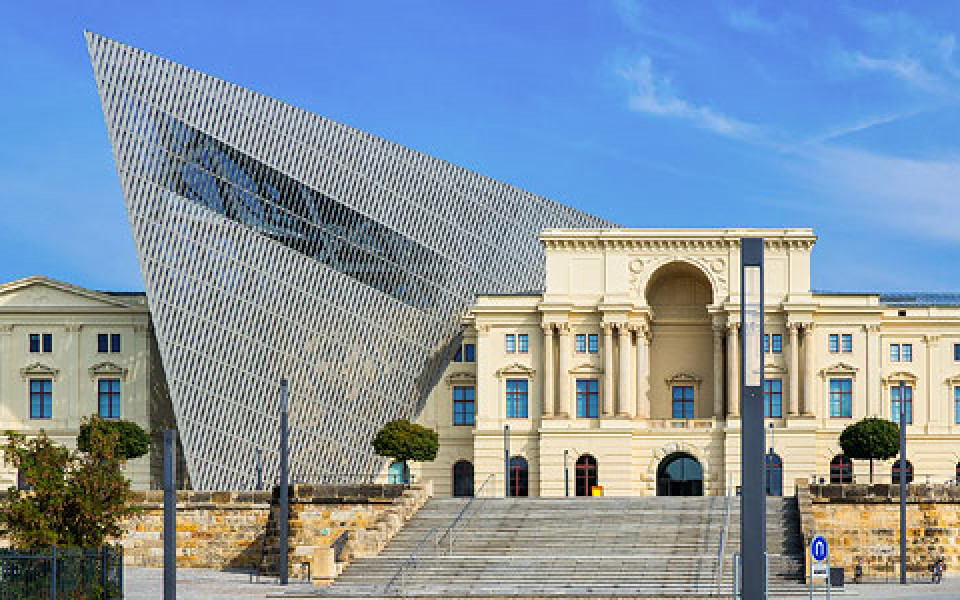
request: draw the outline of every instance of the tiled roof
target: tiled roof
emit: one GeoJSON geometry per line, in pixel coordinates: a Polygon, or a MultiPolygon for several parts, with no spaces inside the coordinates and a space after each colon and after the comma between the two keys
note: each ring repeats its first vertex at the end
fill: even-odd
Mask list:
{"type": "Polygon", "coordinates": [[[842,296],[877,296],[881,305],[907,307],[939,306],[944,307],[960,307],[960,292],[858,292],[813,290],[813,295],[842,296]]]}

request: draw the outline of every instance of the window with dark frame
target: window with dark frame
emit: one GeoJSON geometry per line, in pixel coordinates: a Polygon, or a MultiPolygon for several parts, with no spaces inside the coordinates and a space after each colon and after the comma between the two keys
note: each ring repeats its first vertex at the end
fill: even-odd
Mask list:
{"type": "Polygon", "coordinates": [[[529,350],[528,334],[517,334],[517,353],[527,353],[529,350]]]}
{"type": "Polygon", "coordinates": [[[782,353],[782,334],[772,334],[772,353],[782,353]]]}
{"type": "Polygon", "coordinates": [[[890,362],[900,362],[900,344],[890,344],[890,362]]]}
{"type": "Polygon", "coordinates": [[[30,419],[48,419],[52,418],[52,379],[29,379],[30,409],[30,419]]]}
{"type": "Polygon", "coordinates": [[[463,361],[471,363],[476,361],[475,354],[475,344],[464,344],[463,349],[463,361]]]}
{"type": "Polygon", "coordinates": [[[901,356],[903,362],[912,362],[912,344],[902,344],[901,349],[901,356]]]}
{"type": "Polygon", "coordinates": [[[672,418],[677,419],[689,419],[694,418],[694,411],[695,403],[693,386],[681,386],[677,385],[672,387],[672,418]]]}
{"type": "MultiPolygon", "coordinates": [[[[900,482],[900,476],[901,472],[900,467],[901,463],[899,458],[894,463],[891,470],[892,478],[892,483],[897,486],[900,482]]],[[[914,472],[912,463],[908,460],[906,462],[906,483],[911,484],[914,479],[914,472]]]]}
{"type": "Polygon", "coordinates": [[[98,394],[99,416],[105,419],[115,419],[121,417],[121,404],[120,379],[100,379],[98,382],[98,394]]]}
{"type": "Polygon", "coordinates": [[[768,334],[764,334],[763,339],[763,352],[765,353],[769,353],[770,351],[770,335],[768,334]]]}
{"type": "Polygon", "coordinates": [[[475,424],[475,388],[471,386],[455,386],[453,389],[453,425],[458,426],[471,426],[475,424]]]}
{"type": "Polygon", "coordinates": [[[960,424],[960,386],[954,386],[954,397],[955,419],[955,424],[960,424]]]}
{"type": "Polygon", "coordinates": [[[588,334],[588,352],[594,354],[598,353],[599,343],[599,338],[598,334],[588,334]]]}
{"type": "Polygon", "coordinates": [[[528,381],[524,379],[507,379],[506,384],[507,418],[528,418],[528,381]]]}
{"type": "Polygon", "coordinates": [[[852,353],[852,334],[841,334],[841,349],[843,353],[852,353]]]}
{"type": "Polygon", "coordinates": [[[506,353],[516,353],[516,338],[514,334],[505,334],[505,349],[506,353]]]}
{"type": "Polygon", "coordinates": [[[109,338],[108,334],[97,334],[97,353],[105,353],[109,352],[109,338]]]}
{"type": "Polygon", "coordinates": [[[960,361],[960,344],[954,344],[953,349],[954,347],[954,361],[960,361]]]}
{"type": "Polygon", "coordinates": [[[828,338],[828,351],[831,353],[839,353],[839,334],[830,334],[828,338]]]}
{"type": "MultiPolygon", "coordinates": [[[[891,406],[891,420],[899,424],[900,414],[901,387],[897,385],[890,386],[891,406]]],[[[904,386],[903,389],[905,417],[905,424],[913,424],[913,401],[912,386],[904,386]]]]}
{"type": "Polygon", "coordinates": [[[524,497],[528,496],[528,464],[525,458],[518,456],[512,456],[509,461],[510,471],[510,496],[517,497],[524,497]]]}
{"type": "Polygon", "coordinates": [[[836,484],[853,483],[853,472],[852,461],[846,455],[841,454],[836,456],[831,460],[830,467],[830,484],[836,484]]]}
{"type": "Polygon", "coordinates": [[[575,353],[585,353],[587,349],[586,334],[575,334],[575,353]]]}
{"type": "Polygon", "coordinates": [[[783,496],[783,465],[781,457],[777,454],[768,452],[765,457],[766,463],[765,476],[766,482],[766,496],[783,496]]]}
{"type": "Polygon", "coordinates": [[[28,334],[28,349],[30,353],[37,353],[41,352],[41,339],[40,334],[28,334]]]}
{"type": "Polygon", "coordinates": [[[764,418],[782,418],[782,380],[778,378],[776,379],[763,379],[764,411],[764,418]]]}
{"type": "Polygon", "coordinates": [[[599,388],[597,379],[577,379],[576,383],[577,405],[577,418],[599,418],[599,388]]]}
{"type": "Polygon", "coordinates": [[[848,418],[852,417],[852,379],[848,378],[835,378],[829,380],[830,412],[831,418],[848,418]]]}

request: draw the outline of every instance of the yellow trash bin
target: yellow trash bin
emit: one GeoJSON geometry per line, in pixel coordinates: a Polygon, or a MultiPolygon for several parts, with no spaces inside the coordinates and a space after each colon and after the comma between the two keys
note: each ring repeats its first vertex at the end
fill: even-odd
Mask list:
{"type": "Polygon", "coordinates": [[[603,496],[603,487],[601,486],[592,486],[591,489],[591,496],[603,496]]]}

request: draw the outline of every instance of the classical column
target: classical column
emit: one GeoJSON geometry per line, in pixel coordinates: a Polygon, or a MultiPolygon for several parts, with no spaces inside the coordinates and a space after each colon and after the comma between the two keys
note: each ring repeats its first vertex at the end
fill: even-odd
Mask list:
{"type": "Polygon", "coordinates": [[[636,416],[645,419],[650,417],[649,400],[646,387],[646,383],[649,371],[649,364],[647,358],[649,354],[649,342],[646,327],[642,325],[637,327],[636,332],[636,371],[637,375],[635,387],[636,407],[636,416]]]}
{"type": "Polygon", "coordinates": [[[619,383],[619,389],[617,409],[617,415],[623,417],[629,417],[632,411],[629,406],[630,392],[630,356],[632,352],[631,345],[631,334],[628,326],[624,323],[618,325],[619,341],[619,369],[618,373],[619,383]]]}
{"type": "Polygon", "coordinates": [[[613,324],[603,323],[603,379],[602,402],[602,414],[605,418],[613,416],[613,402],[614,398],[613,375],[614,370],[613,359],[613,324]]]}
{"type": "Polygon", "coordinates": [[[542,326],[544,337],[544,368],[542,412],[543,416],[548,418],[553,416],[555,404],[555,395],[554,386],[555,380],[554,363],[553,326],[548,324],[542,326]]]}
{"type": "Polygon", "coordinates": [[[570,418],[571,414],[570,406],[571,402],[569,386],[569,363],[571,350],[570,335],[570,329],[567,323],[558,324],[559,334],[559,382],[558,391],[559,395],[558,410],[559,417],[570,418]]]}
{"type": "MultiPolygon", "coordinates": [[[[941,385],[938,374],[939,361],[937,356],[937,352],[940,335],[924,335],[923,339],[927,350],[926,355],[927,375],[925,383],[925,393],[927,405],[926,431],[930,431],[931,426],[937,426],[946,424],[940,407],[947,405],[942,402],[936,402],[936,395],[940,393],[941,385]]],[[[914,401],[916,406],[916,398],[914,401]]]]}
{"type": "Polygon", "coordinates": [[[718,419],[723,419],[723,345],[724,327],[715,323],[712,328],[713,336],[713,360],[714,378],[713,391],[714,407],[713,414],[718,419]]]}
{"type": "Polygon", "coordinates": [[[816,343],[814,337],[815,326],[812,322],[804,325],[803,342],[805,349],[805,360],[804,364],[805,378],[805,387],[801,411],[801,415],[812,416],[814,413],[816,382],[816,343]]]}
{"type": "Polygon", "coordinates": [[[739,333],[739,323],[734,323],[727,326],[727,339],[728,343],[727,356],[727,363],[728,367],[727,374],[727,410],[728,418],[738,417],[740,413],[739,407],[740,385],[739,352],[740,354],[739,333]]]}
{"type": "Polygon", "coordinates": [[[787,416],[795,416],[798,414],[799,402],[800,378],[799,359],[800,352],[799,343],[799,323],[788,323],[790,356],[789,379],[788,383],[789,389],[787,412],[787,416]]]}

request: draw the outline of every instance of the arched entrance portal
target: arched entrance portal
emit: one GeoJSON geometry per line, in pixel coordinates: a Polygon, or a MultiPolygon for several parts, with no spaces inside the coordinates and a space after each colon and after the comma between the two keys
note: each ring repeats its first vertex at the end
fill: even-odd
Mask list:
{"type": "Polygon", "coordinates": [[[597,461],[592,455],[586,454],[578,458],[575,467],[575,491],[577,496],[587,496],[591,495],[591,488],[598,485],[598,478],[597,461]]]}
{"type": "Polygon", "coordinates": [[[703,496],[703,473],[701,464],[691,455],[684,453],[674,453],[663,459],[660,464],[657,475],[657,496],[703,496]]]}

